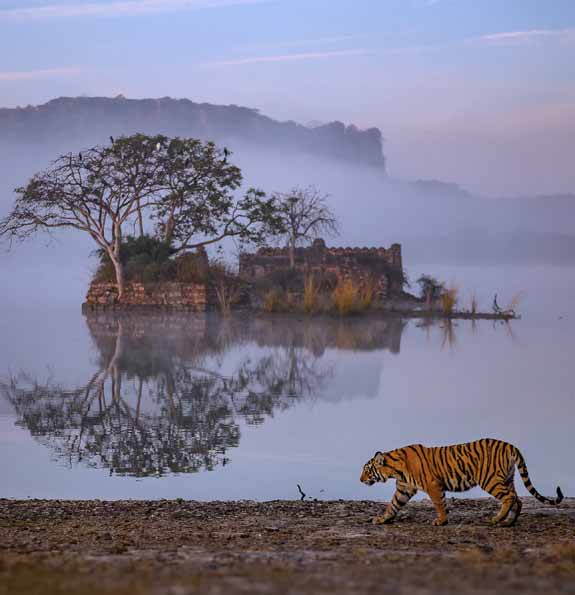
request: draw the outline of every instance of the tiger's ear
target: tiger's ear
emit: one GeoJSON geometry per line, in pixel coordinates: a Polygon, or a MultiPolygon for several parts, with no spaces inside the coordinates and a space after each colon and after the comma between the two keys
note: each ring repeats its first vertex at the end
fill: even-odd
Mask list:
{"type": "Polygon", "coordinates": [[[374,461],[379,463],[383,463],[384,457],[384,453],[380,452],[382,451],[377,451],[374,456],[373,459],[374,461]]]}

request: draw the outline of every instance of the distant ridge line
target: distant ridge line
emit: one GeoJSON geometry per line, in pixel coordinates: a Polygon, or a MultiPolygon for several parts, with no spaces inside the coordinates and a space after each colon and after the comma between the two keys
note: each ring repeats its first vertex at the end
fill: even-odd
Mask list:
{"type": "Polygon", "coordinates": [[[258,109],[234,105],[222,105],[195,102],[189,99],[159,98],[129,99],[120,95],[115,97],[58,97],[40,105],[11,108],[0,108],[0,139],[11,142],[25,143],[32,142],[37,143],[69,141],[73,144],[80,139],[95,143],[104,141],[111,135],[133,134],[137,132],[165,134],[169,136],[192,136],[223,143],[246,143],[268,149],[299,151],[321,157],[379,169],[385,172],[386,161],[383,151],[383,135],[376,127],[361,130],[353,124],[347,125],[337,121],[310,127],[291,121],[280,122],[260,113],[258,109]]]}

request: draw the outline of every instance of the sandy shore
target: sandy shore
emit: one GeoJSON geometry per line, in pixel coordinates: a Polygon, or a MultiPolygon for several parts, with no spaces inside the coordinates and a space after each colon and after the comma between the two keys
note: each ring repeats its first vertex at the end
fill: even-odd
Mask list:
{"type": "Polygon", "coordinates": [[[0,500],[0,594],[104,594],[269,593],[544,593],[575,593],[575,499],[567,499],[559,508],[552,508],[525,497],[523,514],[515,528],[490,528],[486,522],[498,506],[494,500],[459,500],[450,502],[450,524],[445,527],[431,527],[434,511],[427,500],[410,504],[393,525],[373,526],[368,518],[382,512],[381,503],[341,501],[321,502],[278,501],[261,503],[251,502],[124,501],[78,501],[0,500]]]}

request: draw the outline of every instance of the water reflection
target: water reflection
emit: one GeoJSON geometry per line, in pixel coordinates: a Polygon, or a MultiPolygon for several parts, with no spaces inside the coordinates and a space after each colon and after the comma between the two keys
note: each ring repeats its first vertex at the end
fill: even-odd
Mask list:
{"type": "MultiPolygon", "coordinates": [[[[255,425],[302,400],[330,398],[338,394],[334,382],[334,362],[325,355],[327,350],[380,351],[399,353],[404,322],[398,319],[337,321],[313,319],[233,317],[174,315],[130,315],[90,314],[85,320],[97,352],[96,371],[83,386],[69,386],[52,378],[43,381],[23,372],[0,384],[0,391],[12,404],[18,417],[18,424],[26,428],[60,460],[71,466],[78,464],[107,468],[112,473],[139,477],[210,470],[229,461],[228,450],[239,445],[242,424],[255,425]]],[[[378,380],[382,363],[379,357],[373,377],[378,380]]],[[[340,386],[345,398],[347,389],[340,386]]]]}

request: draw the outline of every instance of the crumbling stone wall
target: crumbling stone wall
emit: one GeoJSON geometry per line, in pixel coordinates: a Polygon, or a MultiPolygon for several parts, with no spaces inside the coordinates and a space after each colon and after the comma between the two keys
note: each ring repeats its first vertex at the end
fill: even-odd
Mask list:
{"type": "Polygon", "coordinates": [[[192,283],[166,282],[146,284],[134,282],[126,283],[122,303],[118,302],[116,284],[107,282],[95,282],[90,285],[84,306],[84,310],[102,310],[131,309],[135,307],[148,307],[203,312],[209,309],[214,303],[214,298],[208,290],[207,285],[203,283],[192,283]]]}
{"type": "MultiPolygon", "coordinates": [[[[295,252],[295,269],[302,274],[332,274],[339,280],[350,278],[360,284],[369,280],[375,284],[377,297],[382,301],[401,293],[403,285],[401,244],[393,244],[388,248],[379,247],[375,248],[327,247],[323,239],[317,239],[309,248],[297,248],[295,252]]],[[[241,276],[249,280],[261,279],[280,270],[289,270],[290,264],[288,248],[277,248],[263,247],[255,253],[245,253],[240,256],[239,272],[241,276]]]]}

